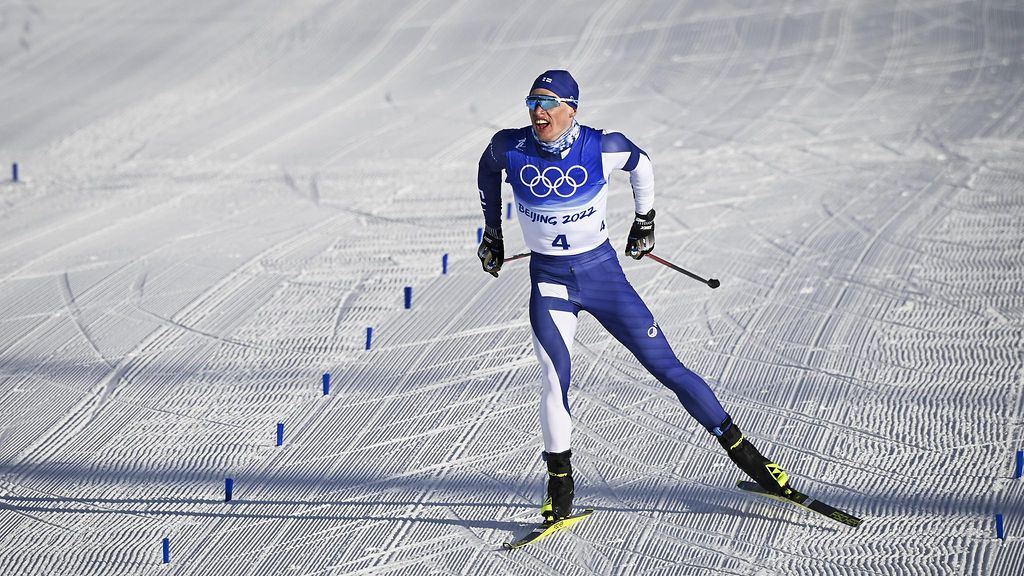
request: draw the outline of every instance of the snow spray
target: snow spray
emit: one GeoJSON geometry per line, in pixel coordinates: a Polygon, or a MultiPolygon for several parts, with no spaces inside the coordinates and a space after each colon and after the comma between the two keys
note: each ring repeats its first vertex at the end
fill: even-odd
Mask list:
{"type": "Polygon", "coordinates": [[[371,327],[367,327],[366,334],[366,350],[370,350],[372,346],[373,328],[371,327]]]}
{"type": "Polygon", "coordinates": [[[229,502],[233,499],[234,478],[225,478],[225,502],[229,502]]]}
{"type": "Polygon", "coordinates": [[[412,287],[407,285],[404,289],[404,305],[405,309],[411,309],[412,305],[412,287]]]}
{"type": "Polygon", "coordinates": [[[284,432],[285,424],[278,422],[276,429],[276,446],[283,446],[284,432]]]}
{"type": "Polygon", "coordinates": [[[329,395],[330,391],[331,378],[330,373],[324,373],[322,377],[323,393],[324,397],[325,396],[329,395]]]}

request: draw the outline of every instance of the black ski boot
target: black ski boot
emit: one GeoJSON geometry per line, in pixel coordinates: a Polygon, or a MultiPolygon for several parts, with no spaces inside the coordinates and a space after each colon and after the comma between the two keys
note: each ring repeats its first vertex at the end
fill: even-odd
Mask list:
{"type": "Polygon", "coordinates": [[[571,450],[559,453],[543,453],[543,457],[547,464],[549,478],[548,479],[547,492],[548,496],[541,509],[541,513],[547,521],[551,522],[571,515],[573,507],[574,485],[570,461],[571,455],[571,450]]]}
{"type": "Polygon", "coordinates": [[[728,419],[715,431],[721,431],[717,438],[721,445],[725,448],[730,459],[744,472],[760,485],[771,493],[783,496],[787,496],[794,491],[789,484],[788,473],[780,466],[772,462],[760,453],[755,446],[746,439],[737,426],[728,419]]]}

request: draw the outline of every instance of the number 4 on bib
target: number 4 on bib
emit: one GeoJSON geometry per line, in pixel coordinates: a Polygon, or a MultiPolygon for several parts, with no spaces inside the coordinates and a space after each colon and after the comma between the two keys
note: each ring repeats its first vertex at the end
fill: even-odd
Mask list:
{"type": "Polygon", "coordinates": [[[567,250],[571,247],[567,240],[566,235],[562,234],[558,234],[551,243],[552,247],[557,247],[567,250]]]}

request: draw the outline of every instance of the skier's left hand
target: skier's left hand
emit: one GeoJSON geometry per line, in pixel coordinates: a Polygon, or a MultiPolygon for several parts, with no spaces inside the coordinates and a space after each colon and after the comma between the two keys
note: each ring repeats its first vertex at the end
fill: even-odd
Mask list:
{"type": "Polygon", "coordinates": [[[651,209],[648,213],[644,214],[636,213],[635,218],[630,230],[626,245],[625,254],[637,260],[641,259],[644,255],[652,251],[655,245],[654,226],[655,209],[651,209]]]}

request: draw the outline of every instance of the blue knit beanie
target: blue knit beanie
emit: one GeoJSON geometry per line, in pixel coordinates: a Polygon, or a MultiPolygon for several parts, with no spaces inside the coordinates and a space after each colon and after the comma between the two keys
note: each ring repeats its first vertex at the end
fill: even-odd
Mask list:
{"type": "Polygon", "coordinates": [[[561,98],[570,99],[578,101],[567,103],[575,109],[578,105],[579,93],[579,88],[577,83],[569,72],[565,70],[548,70],[541,74],[534,82],[531,88],[531,92],[536,89],[541,88],[549,90],[561,98]]]}

